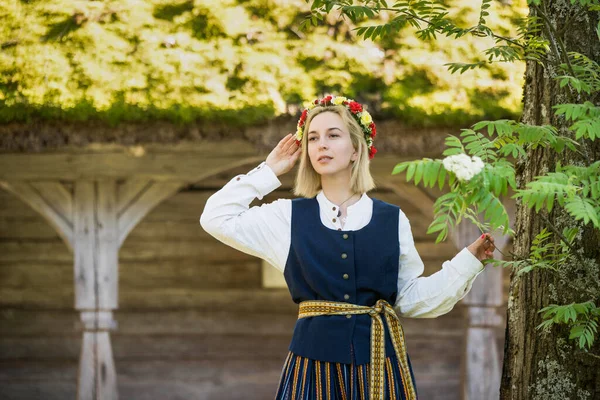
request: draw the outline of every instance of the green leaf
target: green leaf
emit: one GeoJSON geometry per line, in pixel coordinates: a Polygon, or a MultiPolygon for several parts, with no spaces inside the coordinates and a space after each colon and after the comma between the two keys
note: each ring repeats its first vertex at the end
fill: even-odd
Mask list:
{"type": "Polygon", "coordinates": [[[407,182],[409,182],[412,178],[416,169],[416,166],[414,162],[411,162],[408,167],[406,178],[407,182]]]}
{"type": "Polygon", "coordinates": [[[445,182],[446,174],[447,174],[445,169],[443,168],[441,168],[439,172],[438,179],[438,186],[440,190],[443,188],[445,182]]]}

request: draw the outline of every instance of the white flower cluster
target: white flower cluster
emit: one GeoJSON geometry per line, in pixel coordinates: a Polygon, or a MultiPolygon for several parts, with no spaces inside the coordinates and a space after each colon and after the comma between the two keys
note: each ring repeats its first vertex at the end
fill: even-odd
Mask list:
{"type": "Polygon", "coordinates": [[[454,173],[459,181],[468,181],[483,170],[484,164],[482,160],[477,156],[471,157],[465,154],[456,154],[458,155],[447,156],[442,162],[445,169],[454,173]]]}

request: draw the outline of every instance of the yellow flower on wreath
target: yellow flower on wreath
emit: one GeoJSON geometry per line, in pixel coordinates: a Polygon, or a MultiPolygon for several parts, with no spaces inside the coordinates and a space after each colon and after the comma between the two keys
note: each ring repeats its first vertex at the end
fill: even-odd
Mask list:
{"type": "Polygon", "coordinates": [[[348,100],[346,97],[340,96],[338,96],[333,99],[332,103],[336,105],[340,105],[344,103],[344,102],[348,100]]]}
{"type": "Polygon", "coordinates": [[[360,119],[361,119],[361,123],[365,126],[367,126],[372,122],[372,118],[370,114],[366,111],[362,111],[360,119]]]}

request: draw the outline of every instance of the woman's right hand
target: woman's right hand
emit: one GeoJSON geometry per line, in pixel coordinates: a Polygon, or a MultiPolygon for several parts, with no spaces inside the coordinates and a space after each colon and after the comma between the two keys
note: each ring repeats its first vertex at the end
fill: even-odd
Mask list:
{"type": "Polygon", "coordinates": [[[290,133],[283,138],[267,157],[266,163],[273,171],[278,176],[284,174],[291,170],[301,153],[301,146],[296,143],[295,136],[290,133]]]}

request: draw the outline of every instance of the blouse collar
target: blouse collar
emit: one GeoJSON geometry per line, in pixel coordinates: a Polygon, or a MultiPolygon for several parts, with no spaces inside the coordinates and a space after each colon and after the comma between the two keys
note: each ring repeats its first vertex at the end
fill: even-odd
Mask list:
{"type": "MultiPolygon", "coordinates": [[[[355,203],[347,207],[346,211],[348,215],[356,213],[364,213],[369,211],[372,207],[372,199],[365,193],[363,193],[360,199],[355,203]]],[[[320,190],[316,197],[321,209],[325,209],[328,214],[337,214],[338,210],[338,205],[330,201],[324,194],[323,190],[320,190]]]]}

